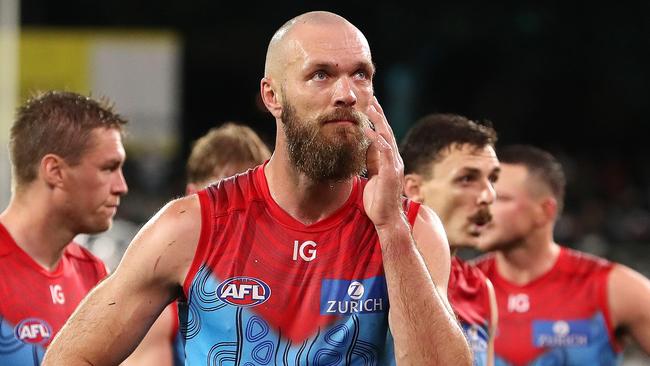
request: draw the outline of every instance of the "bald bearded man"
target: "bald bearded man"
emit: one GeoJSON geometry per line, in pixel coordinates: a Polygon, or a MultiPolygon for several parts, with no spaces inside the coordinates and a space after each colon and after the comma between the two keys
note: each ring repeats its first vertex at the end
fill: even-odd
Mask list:
{"type": "Polygon", "coordinates": [[[276,149],[269,162],[247,173],[225,179],[193,195],[170,202],[136,236],[115,273],[92,292],[51,345],[43,365],[111,365],[119,363],[137,343],[167,303],[180,296],[190,305],[184,326],[187,364],[274,364],[471,365],[471,353],[446,299],[450,262],[448,245],[439,218],[428,208],[402,199],[403,164],[391,129],[373,92],[374,68],[367,40],[355,26],[336,14],[312,11],[290,20],[275,33],[268,47],[265,74],[260,84],[262,100],[277,122],[276,149]],[[365,166],[369,180],[358,177],[365,166]]]}

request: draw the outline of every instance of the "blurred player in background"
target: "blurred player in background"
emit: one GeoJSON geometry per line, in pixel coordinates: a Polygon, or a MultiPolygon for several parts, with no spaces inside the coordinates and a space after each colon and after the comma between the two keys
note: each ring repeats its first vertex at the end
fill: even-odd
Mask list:
{"type": "Polygon", "coordinates": [[[270,158],[271,154],[268,148],[251,128],[240,124],[229,122],[212,129],[194,143],[187,164],[187,180],[186,193],[190,194],[206,187],[211,183],[247,170],[263,163],[270,158]]]}
{"type": "Polygon", "coordinates": [[[498,153],[502,171],[496,187],[498,197],[493,209],[494,217],[481,239],[481,249],[495,251],[478,260],[477,264],[494,283],[499,309],[499,331],[496,338],[497,365],[616,365],[620,363],[620,356],[625,336],[632,336],[646,353],[650,353],[650,281],[628,267],[564,247],[556,243],[553,238],[554,225],[563,208],[565,188],[565,176],[560,164],[550,153],[531,146],[515,145],[502,148],[498,153]]]}
{"type": "Polygon", "coordinates": [[[122,129],[126,121],[112,110],[108,103],[69,92],[48,92],[33,97],[20,107],[10,133],[10,150],[12,166],[12,196],[9,205],[0,215],[0,364],[5,365],[39,365],[46,348],[87,292],[108,274],[104,264],[87,250],[72,241],[78,233],[100,233],[110,227],[122,196],[127,193],[127,185],[122,174],[125,153],[122,143],[122,129]]]}
{"type": "Polygon", "coordinates": [[[490,207],[496,197],[493,186],[499,175],[499,164],[494,150],[497,134],[491,127],[478,124],[460,115],[448,114],[433,114],[420,119],[408,132],[401,144],[400,151],[404,159],[405,175],[404,193],[411,199],[428,205],[440,216],[452,250],[451,272],[448,293],[450,303],[460,321],[473,352],[475,365],[494,365],[494,336],[497,323],[497,311],[493,289],[489,280],[476,268],[467,264],[454,255],[454,249],[462,247],[475,247],[491,218],[490,207]]]}

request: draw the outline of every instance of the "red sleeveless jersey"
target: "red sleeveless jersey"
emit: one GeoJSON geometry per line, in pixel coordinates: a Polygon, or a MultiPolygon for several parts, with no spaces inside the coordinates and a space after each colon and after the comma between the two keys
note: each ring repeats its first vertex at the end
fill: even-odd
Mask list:
{"type": "Polygon", "coordinates": [[[620,348],[615,339],[609,312],[607,294],[607,278],[613,266],[611,262],[588,254],[562,247],[555,264],[547,273],[525,285],[516,285],[501,277],[497,270],[494,254],[489,254],[477,260],[477,265],[493,283],[497,299],[499,315],[498,331],[495,340],[496,365],[551,365],[617,365],[620,358],[620,348]]]}
{"type": "MultiPolygon", "coordinates": [[[[187,363],[257,365],[356,364],[393,365],[392,342],[388,328],[388,314],[389,306],[380,245],[374,225],[364,212],[363,191],[367,180],[355,176],[350,197],[335,213],[317,223],[305,225],[290,216],[271,197],[264,173],[264,166],[219,182],[198,193],[202,212],[202,229],[194,260],[184,284],[184,290],[188,300],[187,317],[182,320],[181,328],[185,336],[187,363]]],[[[418,205],[405,201],[411,225],[417,215],[418,205]]]]}
{"type": "Polygon", "coordinates": [[[45,348],[60,329],[82,299],[95,285],[107,275],[106,266],[87,250],[75,243],[71,243],[65,248],[60,262],[52,272],[45,270],[17,245],[4,226],[0,225],[0,365],[19,365],[24,366],[39,365],[44,353],[45,348]]]}
{"type": "Polygon", "coordinates": [[[474,354],[474,365],[478,366],[487,364],[487,348],[489,336],[490,308],[489,292],[486,282],[487,280],[484,274],[477,268],[463,261],[455,256],[452,257],[450,276],[448,290],[448,297],[451,305],[462,326],[466,337],[474,354]]]}

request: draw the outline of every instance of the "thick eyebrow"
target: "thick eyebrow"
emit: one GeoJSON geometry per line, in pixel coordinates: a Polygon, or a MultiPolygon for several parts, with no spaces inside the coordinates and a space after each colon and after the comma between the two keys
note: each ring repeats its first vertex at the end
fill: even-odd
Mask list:
{"type": "Polygon", "coordinates": [[[113,158],[111,158],[103,162],[103,165],[106,166],[123,166],[124,162],[125,164],[125,159],[113,158]]]}
{"type": "MultiPolygon", "coordinates": [[[[483,173],[480,169],[472,167],[462,167],[458,172],[458,174],[471,174],[480,175],[483,173]]],[[[500,173],[501,169],[501,168],[497,166],[492,169],[488,174],[488,176],[491,175],[500,173]]]]}
{"type": "Polygon", "coordinates": [[[458,172],[458,174],[462,175],[465,174],[476,174],[480,175],[481,174],[481,170],[477,168],[469,167],[462,167],[458,172]]]}

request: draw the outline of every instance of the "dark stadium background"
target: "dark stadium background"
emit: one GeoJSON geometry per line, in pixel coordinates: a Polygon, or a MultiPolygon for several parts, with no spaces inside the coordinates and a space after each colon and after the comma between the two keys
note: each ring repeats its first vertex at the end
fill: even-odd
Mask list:
{"type": "Polygon", "coordinates": [[[34,26],[171,29],[180,35],[182,43],[182,151],[176,159],[175,175],[169,177],[169,192],[159,193],[161,201],[182,193],[183,179],[181,172],[192,141],[220,122],[231,120],[246,122],[257,130],[271,144],[276,129],[270,115],[260,108],[257,98],[267,42],[280,24],[303,11],[321,9],[337,12],[356,24],[368,37],[377,66],[376,91],[399,138],[415,119],[430,112],[455,112],[476,119],[490,119],[500,134],[500,143],[531,143],[553,151],[565,165],[569,179],[566,212],[558,227],[558,238],[565,243],[630,263],[646,271],[650,261],[644,244],[650,242],[650,172],[647,124],[650,114],[650,2],[615,3],[611,2],[426,2],[384,1],[362,2],[312,2],[141,1],[112,0],[102,2],[23,0],[21,6],[21,26],[34,26]],[[629,250],[617,250],[624,244],[629,250]]]}

